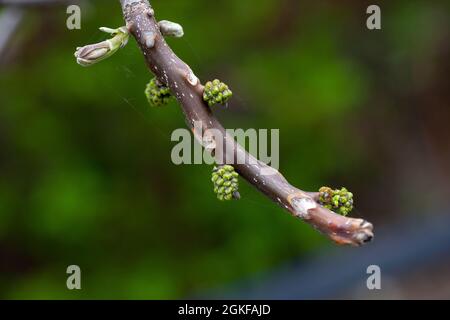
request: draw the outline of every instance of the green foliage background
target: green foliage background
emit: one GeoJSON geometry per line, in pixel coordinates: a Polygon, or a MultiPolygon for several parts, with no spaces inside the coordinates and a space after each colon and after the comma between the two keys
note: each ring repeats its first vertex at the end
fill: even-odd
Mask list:
{"type": "MultiPolygon", "coordinates": [[[[123,23],[118,1],[93,1],[82,7],[82,30],[70,31],[65,28],[65,8],[57,7],[31,11],[17,37],[20,48],[8,65],[2,66],[0,77],[0,298],[144,298],[149,299],[182,298],[262,275],[296,257],[306,257],[314,250],[335,246],[307,225],[298,221],[242,181],[240,201],[218,202],[212,190],[209,165],[174,166],[170,160],[172,130],[184,127],[183,115],[175,102],[162,109],[149,109],[143,92],[150,75],[133,40],[115,56],[88,69],[75,64],[74,47],[103,39],[99,26],[117,27],[123,23]],[[82,270],[82,291],[70,292],[65,286],[67,265],[78,264],[82,270]]],[[[443,30],[448,29],[448,5],[443,2],[411,1],[382,2],[383,31],[368,31],[365,26],[367,4],[359,1],[317,1],[313,3],[286,0],[168,1],[154,0],[153,4],[158,19],[175,20],[184,26],[185,38],[168,40],[176,53],[189,64],[203,82],[217,77],[229,84],[234,94],[229,109],[216,112],[227,128],[280,128],[280,169],[292,183],[306,190],[317,190],[321,185],[346,186],[354,192],[357,210],[355,214],[382,224],[384,214],[372,199],[386,185],[393,195],[382,198],[394,208],[408,209],[408,204],[396,203],[399,195],[384,174],[395,171],[395,162],[383,145],[385,134],[396,129],[396,121],[412,111],[405,101],[395,104],[416,89],[411,77],[411,66],[427,57],[443,30]]]]}

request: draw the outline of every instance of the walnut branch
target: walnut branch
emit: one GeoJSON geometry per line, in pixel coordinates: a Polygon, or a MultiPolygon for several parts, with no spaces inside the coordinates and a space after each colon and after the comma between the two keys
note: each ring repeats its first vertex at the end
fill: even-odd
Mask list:
{"type": "Polygon", "coordinates": [[[232,165],[239,174],[263,193],[295,216],[305,221],[337,243],[342,244],[360,245],[373,239],[372,224],[364,220],[345,217],[337,214],[321,206],[317,200],[317,194],[305,192],[293,186],[276,170],[256,159],[245,151],[226,131],[212,113],[210,107],[202,100],[203,86],[188,65],[177,56],[168,45],[161,33],[152,8],[147,0],[120,0],[127,28],[138,44],[144,56],[147,66],[160,82],[169,87],[181,106],[187,122],[197,140],[204,145],[209,131],[221,132],[222,141],[215,141],[215,147],[211,151],[218,163],[226,163],[232,165]],[[223,146],[223,152],[218,152],[217,145],[223,146]],[[246,159],[246,161],[236,163],[235,159],[246,159]],[[201,123],[200,128],[194,124],[201,123]]]}

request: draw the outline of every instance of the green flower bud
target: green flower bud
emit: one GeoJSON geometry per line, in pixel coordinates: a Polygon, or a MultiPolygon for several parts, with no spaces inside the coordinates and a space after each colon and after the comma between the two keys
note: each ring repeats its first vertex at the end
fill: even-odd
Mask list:
{"type": "Polygon", "coordinates": [[[345,188],[337,189],[334,190],[328,187],[323,187],[319,189],[319,203],[326,208],[333,211],[338,213],[344,216],[348,215],[353,209],[353,194],[345,188]]]}
{"type": "Polygon", "coordinates": [[[238,181],[237,176],[239,175],[235,171],[233,166],[229,165],[225,165],[218,167],[214,167],[211,180],[214,186],[214,191],[216,194],[218,199],[222,201],[224,200],[239,199],[240,197],[238,190],[238,181]]]}
{"type": "Polygon", "coordinates": [[[103,60],[109,57],[127,44],[129,37],[128,31],[126,27],[121,27],[116,29],[112,29],[104,27],[101,27],[100,30],[107,33],[111,34],[113,37],[110,39],[94,44],[87,45],[82,47],[78,47],[74,55],[75,55],[78,64],[85,66],[90,66],[103,60]]]}
{"type": "Polygon", "coordinates": [[[225,83],[220,82],[217,78],[211,82],[211,80],[205,84],[203,96],[204,101],[206,101],[210,107],[216,104],[225,104],[232,95],[232,92],[225,83]]]}
{"type": "Polygon", "coordinates": [[[153,78],[147,85],[145,90],[145,94],[147,98],[150,105],[154,107],[163,106],[167,104],[170,101],[171,95],[169,88],[160,83],[156,78],[153,78]]]}

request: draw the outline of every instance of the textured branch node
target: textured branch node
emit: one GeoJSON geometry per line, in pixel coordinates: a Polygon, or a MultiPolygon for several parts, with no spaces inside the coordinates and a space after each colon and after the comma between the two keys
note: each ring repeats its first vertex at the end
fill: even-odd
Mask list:
{"type": "Polygon", "coordinates": [[[317,208],[317,204],[314,200],[307,196],[301,195],[303,196],[297,197],[299,196],[295,196],[290,199],[290,203],[294,210],[294,214],[298,217],[304,220],[309,220],[311,217],[309,210],[317,208]]]}
{"type": "Polygon", "coordinates": [[[195,85],[199,84],[199,80],[198,78],[190,68],[188,66],[188,71],[186,75],[186,79],[188,83],[192,86],[197,86],[195,85]]]}
{"type": "Polygon", "coordinates": [[[146,47],[149,48],[149,49],[154,47],[156,38],[156,34],[152,31],[148,31],[143,34],[146,47]]]}

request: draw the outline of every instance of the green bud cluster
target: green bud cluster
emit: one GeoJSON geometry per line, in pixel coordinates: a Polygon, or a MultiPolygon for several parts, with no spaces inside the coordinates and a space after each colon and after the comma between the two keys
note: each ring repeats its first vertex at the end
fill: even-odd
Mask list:
{"type": "Polygon", "coordinates": [[[210,80],[205,84],[203,96],[204,101],[206,101],[211,108],[215,104],[225,104],[230,97],[232,96],[232,92],[225,83],[222,82],[216,79],[211,82],[210,80]]]}
{"type": "Polygon", "coordinates": [[[231,165],[222,165],[224,166],[214,167],[212,174],[212,180],[214,187],[214,191],[216,194],[218,199],[222,201],[224,200],[239,199],[238,186],[238,174],[231,165]]]}
{"type": "Polygon", "coordinates": [[[345,188],[337,189],[334,190],[328,187],[323,187],[319,189],[319,203],[325,207],[331,210],[344,216],[348,215],[352,211],[353,207],[353,194],[345,188]]]}
{"type": "Polygon", "coordinates": [[[155,78],[153,78],[147,85],[145,90],[145,94],[147,98],[150,105],[154,107],[162,106],[166,105],[169,101],[171,97],[171,94],[169,88],[162,84],[155,78]]]}

